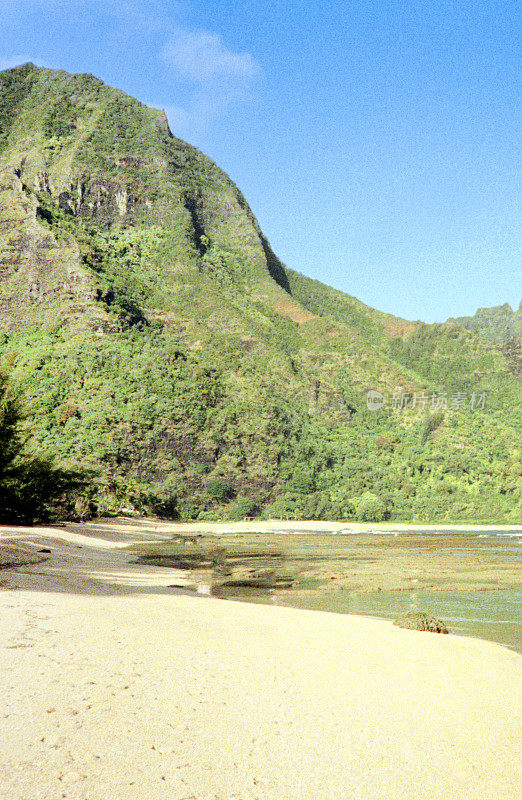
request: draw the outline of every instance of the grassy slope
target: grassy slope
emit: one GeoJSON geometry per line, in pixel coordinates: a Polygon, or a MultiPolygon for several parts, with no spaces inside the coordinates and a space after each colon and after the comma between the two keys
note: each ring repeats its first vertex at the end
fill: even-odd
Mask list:
{"type": "Polygon", "coordinates": [[[3,169],[3,253],[7,253],[0,285],[0,325],[7,332],[1,347],[4,366],[25,388],[33,447],[57,454],[63,462],[89,464],[100,473],[92,494],[99,510],[135,507],[191,516],[197,513],[242,514],[275,501],[271,513],[313,516],[390,514],[403,518],[508,518],[520,501],[520,452],[516,446],[516,385],[506,373],[506,359],[490,345],[457,325],[423,326],[382,314],[343,294],[286,269],[274,257],[243,197],[229,178],[198,150],[171,136],[164,116],[92,78],[26,66],[0,74],[0,165],[3,169]],[[371,387],[390,394],[396,390],[490,390],[492,404],[487,413],[451,412],[426,438],[427,411],[368,413],[362,398],[371,387]],[[30,243],[28,260],[19,259],[30,243]]]}

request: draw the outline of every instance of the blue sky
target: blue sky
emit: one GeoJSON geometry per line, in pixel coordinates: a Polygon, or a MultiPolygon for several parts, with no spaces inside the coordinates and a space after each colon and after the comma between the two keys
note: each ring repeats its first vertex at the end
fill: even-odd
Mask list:
{"type": "Polygon", "coordinates": [[[148,1],[122,0],[0,0],[0,69],[30,60],[40,65],[93,74],[149,104],[166,109],[173,132],[202,149],[226,171],[245,194],[275,252],[289,266],[353,295],[374,307],[412,319],[439,321],[505,302],[517,307],[522,295],[520,193],[520,6],[510,0],[410,0],[280,1],[245,0],[238,6],[216,0],[148,1]]]}

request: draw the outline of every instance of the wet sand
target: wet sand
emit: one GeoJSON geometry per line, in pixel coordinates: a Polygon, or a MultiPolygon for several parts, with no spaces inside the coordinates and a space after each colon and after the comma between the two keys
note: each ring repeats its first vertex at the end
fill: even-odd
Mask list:
{"type": "Polygon", "coordinates": [[[461,797],[470,800],[519,800],[522,776],[518,754],[521,728],[522,658],[500,646],[476,639],[403,631],[382,620],[248,604],[178,594],[167,586],[187,581],[186,572],[136,564],[124,545],[171,534],[153,525],[111,524],[71,532],[30,529],[24,532],[0,530],[0,555],[7,533],[20,549],[51,549],[46,562],[1,571],[4,591],[0,591],[0,708],[0,796],[15,800],[136,800],[143,797],[165,800],[426,800],[461,797]]]}

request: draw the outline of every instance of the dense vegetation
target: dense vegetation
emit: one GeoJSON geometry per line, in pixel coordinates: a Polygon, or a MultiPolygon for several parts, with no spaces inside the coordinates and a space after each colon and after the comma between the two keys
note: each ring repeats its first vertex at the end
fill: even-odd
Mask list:
{"type": "Polygon", "coordinates": [[[30,455],[24,448],[24,438],[21,432],[21,420],[20,401],[9,389],[5,377],[0,375],[0,522],[46,522],[60,516],[72,513],[87,489],[87,474],[74,471],[57,468],[50,459],[30,455]]]}
{"type": "MultiPolygon", "coordinates": [[[[32,501],[35,519],[56,512],[56,498],[61,498],[63,513],[79,517],[102,513],[141,512],[183,519],[238,519],[257,515],[293,518],[380,520],[516,520],[521,518],[521,397],[511,356],[459,324],[423,325],[382,314],[337,291],[284,268],[271,251],[243,197],[231,181],[200,152],[170,135],[164,116],[91,77],[26,67],[0,74],[0,121],[5,120],[0,191],[0,364],[13,390],[23,393],[24,419],[8,429],[26,437],[24,463],[45,464],[58,490],[52,502],[42,487],[38,499],[18,468],[21,451],[8,459],[15,470],[0,482],[32,501]],[[386,402],[377,411],[367,408],[366,392],[380,390],[386,402]],[[90,475],[85,483],[64,483],[79,467],[90,475]]],[[[4,502],[4,517],[20,515],[12,501],[4,502]]]]}
{"type": "Polygon", "coordinates": [[[488,308],[480,308],[473,317],[462,317],[449,320],[451,322],[457,322],[471,330],[478,331],[483,337],[497,345],[504,345],[510,341],[522,339],[522,300],[518,309],[514,311],[508,303],[501,306],[488,308]]]}

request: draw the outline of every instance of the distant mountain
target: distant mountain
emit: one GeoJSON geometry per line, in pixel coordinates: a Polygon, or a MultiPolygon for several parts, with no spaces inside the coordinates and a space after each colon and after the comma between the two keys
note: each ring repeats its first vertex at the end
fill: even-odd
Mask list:
{"type": "Polygon", "coordinates": [[[471,330],[477,331],[482,336],[497,345],[502,345],[514,338],[522,340],[522,300],[518,309],[514,311],[508,303],[500,306],[479,309],[474,316],[451,318],[447,322],[460,324],[471,330]]]}
{"type": "Polygon", "coordinates": [[[0,370],[23,391],[29,449],[54,455],[60,465],[89,468],[94,476],[90,490],[77,498],[77,515],[135,509],[183,518],[238,518],[259,513],[289,517],[382,519],[514,519],[520,510],[518,437],[521,394],[509,360],[493,343],[458,324],[427,325],[384,314],[345,294],[286,268],[273,252],[244,197],[228,176],[200,151],[172,135],[164,113],[148,107],[90,75],[73,75],[28,64],[0,73],[0,370]],[[366,395],[371,390],[382,393],[382,408],[367,407],[366,395]]]}
{"type": "Polygon", "coordinates": [[[517,376],[522,375],[522,300],[517,311],[513,311],[509,304],[495,307],[479,309],[473,317],[450,318],[448,323],[457,323],[464,326],[469,330],[477,332],[480,336],[494,344],[507,359],[509,372],[517,376]]]}

